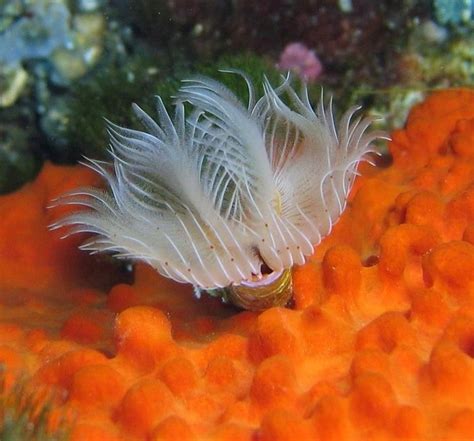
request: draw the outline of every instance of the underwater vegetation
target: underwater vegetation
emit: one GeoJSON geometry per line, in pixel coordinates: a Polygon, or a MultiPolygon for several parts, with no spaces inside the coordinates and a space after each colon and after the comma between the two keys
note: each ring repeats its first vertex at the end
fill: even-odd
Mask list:
{"type": "Polygon", "coordinates": [[[0,439],[3,441],[67,441],[68,437],[67,429],[62,428],[61,424],[64,422],[58,414],[57,422],[54,422],[51,417],[51,409],[48,405],[48,391],[39,392],[39,391],[34,392],[29,391],[25,381],[17,379],[15,383],[11,384],[12,378],[5,373],[5,366],[0,366],[1,371],[0,376],[0,439]]]}
{"type": "Polygon", "coordinates": [[[23,184],[25,179],[33,179],[41,167],[41,163],[38,153],[29,147],[30,140],[25,132],[10,122],[0,122],[0,193],[6,193],[14,190],[23,184]]]}
{"type": "MultiPolygon", "coordinates": [[[[252,81],[258,85],[258,94],[264,93],[260,82],[265,74],[272,82],[279,81],[279,73],[269,60],[250,53],[239,53],[230,55],[224,55],[212,62],[203,61],[194,66],[184,62],[178,63],[172,71],[155,58],[141,54],[128,59],[126,64],[112,62],[102,68],[94,76],[78,82],[67,101],[67,109],[64,142],[71,147],[64,156],[70,160],[79,160],[82,155],[103,160],[107,155],[108,138],[103,117],[123,126],[138,127],[139,121],[130,110],[131,103],[136,102],[148,113],[154,113],[154,94],[163,97],[165,107],[170,108],[172,97],[177,93],[181,80],[191,75],[194,70],[204,75],[213,75],[239,97],[247,96],[248,91],[244,82],[233,75],[219,73],[218,69],[227,69],[231,67],[245,71],[252,81]],[[144,95],[144,90],[150,91],[150,95],[144,95]]],[[[319,92],[318,88],[311,93],[319,92]]]]}
{"type": "Polygon", "coordinates": [[[54,224],[53,229],[68,226],[67,234],[90,232],[97,235],[81,246],[82,250],[114,252],[118,257],[145,261],[165,276],[180,282],[191,283],[199,289],[215,289],[250,281],[257,286],[269,275],[262,272],[264,267],[277,274],[304,263],[324,237],[329,234],[344,210],[360,162],[368,159],[367,154],[376,151],[372,143],[382,133],[366,131],[375,118],[354,118],[358,107],[351,107],[336,124],[331,101],[328,107],[321,100],[315,111],[310,103],[307,88],[303,87],[299,96],[291,86],[289,76],[275,88],[265,79],[263,96],[257,95],[249,76],[242,74],[248,88],[248,105],[244,106],[230,90],[215,80],[201,76],[184,80],[175,98],[174,117],[170,117],[160,97],[156,101],[157,123],[138,106],[134,106],[135,114],[147,131],[127,130],[109,122],[110,148],[113,164],[92,160],[89,166],[106,180],[108,191],[82,188],[65,195],[57,203],[90,207],[91,211],[79,211],[54,224]],[[193,108],[186,113],[185,104],[193,108]],[[283,96],[292,104],[285,104],[283,96]]]}
{"type": "MultiPolygon", "coordinates": [[[[10,157],[69,163],[77,161],[83,154],[97,158],[103,157],[107,138],[101,119],[106,117],[122,125],[134,127],[137,122],[130,115],[126,103],[135,99],[148,113],[154,107],[149,97],[156,94],[166,97],[176,92],[180,80],[195,72],[213,75],[220,68],[236,66],[250,73],[255,69],[254,81],[259,81],[265,72],[271,76],[290,42],[308,50],[290,53],[289,63],[310,63],[295,70],[312,69],[310,76],[336,98],[341,108],[360,102],[370,113],[387,115],[385,128],[403,122],[411,105],[425,96],[426,91],[435,88],[471,84],[473,75],[471,19],[467,18],[470,1],[405,1],[397,3],[368,1],[344,2],[306,0],[290,4],[284,0],[253,2],[246,0],[205,4],[194,0],[165,1],[145,0],[136,1],[62,0],[21,1],[6,0],[0,4],[0,45],[4,58],[0,65],[0,120],[8,120],[28,131],[28,139],[40,139],[33,151],[20,150],[10,157]],[[9,115],[28,115],[31,124],[24,126],[22,116],[11,119],[9,115]],[[458,23],[448,20],[450,16],[464,17],[458,23]],[[122,91],[124,100],[117,99],[122,91]],[[232,58],[242,61],[240,66],[232,58]]],[[[247,93],[237,81],[218,77],[241,98],[247,93]]],[[[35,175],[26,172],[16,179],[17,184],[0,187],[1,192],[9,191],[35,175]]],[[[309,92],[312,103],[317,100],[320,88],[315,85],[309,92]]],[[[16,133],[6,133],[8,139],[16,138],[16,133]]],[[[11,130],[8,124],[0,130],[11,130]]]]}
{"type": "Polygon", "coordinates": [[[80,252],[76,246],[91,237],[85,234],[60,240],[60,231],[48,231],[46,226],[78,209],[67,205],[46,210],[51,199],[79,187],[99,186],[99,176],[83,166],[65,167],[46,163],[36,180],[16,192],[0,197],[0,359],[13,378],[22,377],[30,387],[57,391],[51,404],[51,411],[76,415],[68,426],[70,441],[209,440],[275,441],[310,440],[412,439],[429,441],[473,439],[474,367],[472,344],[474,336],[474,204],[474,91],[463,89],[436,92],[412,109],[404,128],[393,131],[389,145],[392,161],[377,161],[377,166],[362,164],[344,213],[305,265],[293,267],[294,305],[290,308],[270,308],[263,312],[240,311],[206,295],[197,300],[191,288],[160,276],[152,267],[140,262],[134,266],[133,279],[127,283],[99,257],[80,252]]]}
{"type": "MultiPolygon", "coordinates": [[[[137,122],[130,117],[130,103],[145,90],[152,90],[157,93],[163,92],[174,93],[178,86],[178,80],[169,77],[163,78],[163,74],[152,61],[144,57],[136,57],[129,60],[126,65],[112,62],[98,71],[93,77],[77,83],[70,96],[66,98],[65,106],[66,110],[64,130],[64,146],[61,155],[65,161],[72,162],[81,159],[82,155],[94,158],[104,158],[108,143],[104,120],[105,117],[115,120],[118,124],[131,125],[137,122]]],[[[151,102],[145,101],[140,103],[147,109],[151,108],[151,102]]]]}

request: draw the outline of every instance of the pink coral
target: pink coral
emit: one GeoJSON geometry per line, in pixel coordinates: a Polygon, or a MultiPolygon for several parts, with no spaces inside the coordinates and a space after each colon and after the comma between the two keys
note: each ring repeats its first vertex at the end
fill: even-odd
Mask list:
{"type": "Polygon", "coordinates": [[[280,56],[280,59],[277,65],[278,68],[285,71],[290,70],[294,72],[305,81],[310,82],[314,82],[321,74],[323,70],[322,64],[315,52],[301,43],[295,42],[287,45],[284,49],[280,56]]]}

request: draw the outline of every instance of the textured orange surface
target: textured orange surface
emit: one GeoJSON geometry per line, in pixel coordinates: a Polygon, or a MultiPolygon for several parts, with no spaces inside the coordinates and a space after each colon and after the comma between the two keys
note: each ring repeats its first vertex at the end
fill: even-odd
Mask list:
{"type": "Polygon", "coordinates": [[[308,264],[294,269],[295,305],[293,309],[273,308],[262,313],[240,312],[211,298],[194,299],[191,288],[164,279],[142,264],[136,265],[133,284],[124,283],[124,275],[104,257],[91,257],[75,249],[82,238],[59,239],[60,232],[48,232],[45,226],[69,208],[44,209],[51,198],[78,185],[97,183],[97,179],[84,169],[46,166],[36,181],[14,194],[0,198],[0,361],[8,366],[7,384],[21,374],[34,390],[47,389],[53,397],[54,411],[70,421],[72,441],[197,440],[275,441],[294,440],[451,440],[474,439],[474,92],[467,90],[439,91],[412,110],[405,129],[396,131],[390,144],[394,164],[384,168],[364,167],[348,208],[330,236],[326,238],[308,264]]]}

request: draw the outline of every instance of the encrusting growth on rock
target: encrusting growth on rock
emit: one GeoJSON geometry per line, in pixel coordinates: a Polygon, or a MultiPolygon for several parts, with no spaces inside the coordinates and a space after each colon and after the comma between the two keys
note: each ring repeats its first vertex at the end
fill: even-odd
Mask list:
{"type": "Polygon", "coordinates": [[[16,377],[26,379],[26,387],[41,387],[61,393],[52,394],[51,420],[65,414],[71,441],[207,440],[286,441],[297,439],[359,441],[365,439],[465,440],[474,438],[474,325],[474,149],[474,92],[470,90],[438,91],[413,109],[404,128],[393,132],[389,147],[394,163],[384,167],[363,166],[340,220],[305,265],[293,268],[294,309],[271,308],[263,312],[239,312],[211,297],[195,298],[191,288],[162,277],[144,263],[136,264],[133,283],[112,283],[120,277],[104,266],[108,263],[78,251],[77,246],[87,235],[60,240],[58,231],[47,232],[47,225],[64,216],[71,207],[45,208],[51,198],[77,187],[98,185],[96,176],[81,166],[70,168],[47,165],[35,181],[13,194],[0,198],[0,362],[6,366],[7,387],[13,387],[16,377]],[[96,267],[95,276],[86,275],[96,267]]]}

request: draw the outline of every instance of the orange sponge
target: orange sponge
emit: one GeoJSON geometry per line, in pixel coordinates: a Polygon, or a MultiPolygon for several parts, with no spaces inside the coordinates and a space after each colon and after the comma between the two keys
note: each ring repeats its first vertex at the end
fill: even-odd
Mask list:
{"type": "Polygon", "coordinates": [[[404,128],[394,132],[390,148],[394,164],[384,168],[364,166],[344,215],[305,266],[294,268],[294,305],[291,309],[275,308],[259,313],[239,311],[211,297],[195,298],[190,287],[165,280],[144,264],[136,264],[132,280],[125,280],[123,271],[103,257],[89,256],[76,248],[82,238],[59,239],[59,233],[47,231],[47,225],[69,208],[45,209],[50,199],[75,186],[99,184],[96,177],[81,167],[57,167],[47,164],[35,182],[0,200],[0,362],[7,367],[6,384],[10,389],[19,377],[31,388],[47,389],[52,418],[68,424],[72,440],[130,441],[205,440],[277,441],[296,440],[466,440],[474,438],[474,91],[466,89],[437,92],[413,109],[404,128]]]}

